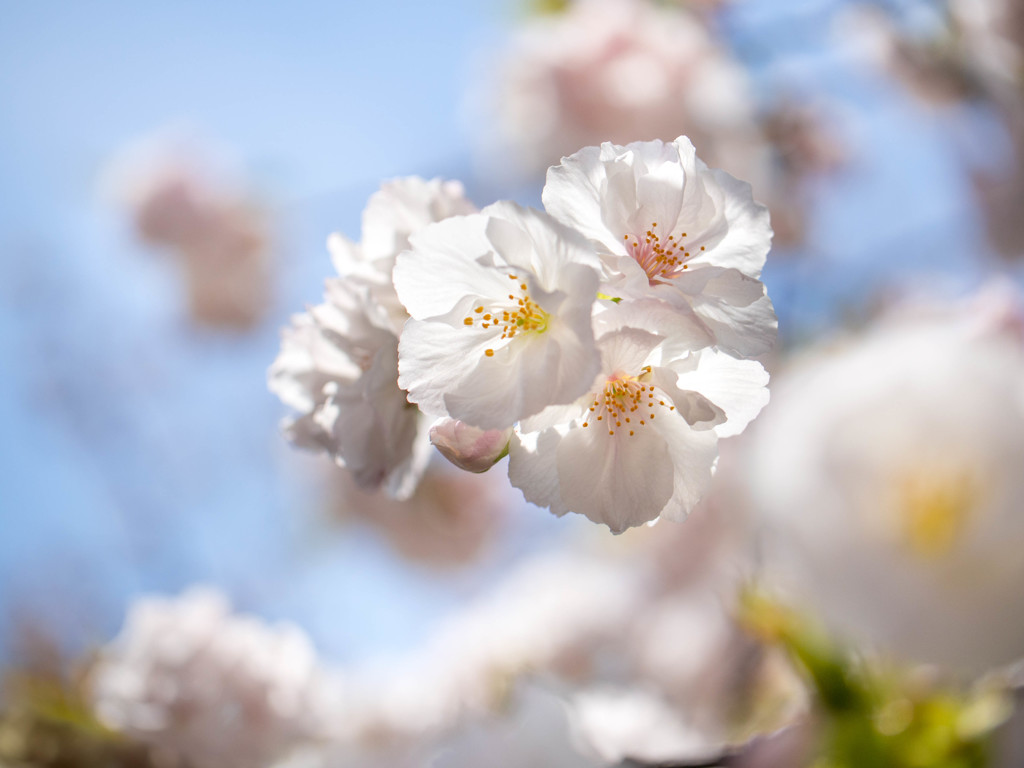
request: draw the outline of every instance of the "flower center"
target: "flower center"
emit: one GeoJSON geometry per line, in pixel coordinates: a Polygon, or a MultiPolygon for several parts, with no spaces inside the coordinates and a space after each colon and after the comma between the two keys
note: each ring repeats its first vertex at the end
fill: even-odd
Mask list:
{"type": "Polygon", "coordinates": [[[646,426],[647,422],[655,418],[657,408],[666,408],[670,411],[674,411],[676,407],[668,405],[662,397],[656,395],[654,386],[646,383],[651,367],[646,365],[636,376],[617,373],[606,380],[603,390],[592,394],[593,400],[589,408],[590,415],[586,416],[581,425],[586,428],[601,421],[607,427],[609,435],[615,435],[616,429],[628,431],[628,436],[634,436],[636,429],[646,426]]]}
{"type": "MultiPolygon", "coordinates": [[[[466,317],[463,322],[465,326],[478,327],[483,330],[495,329],[493,333],[500,329],[500,340],[512,340],[516,335],[526,332],[542,333],[546,331],[550,315],[532,300],[529,294],[527,282],[519,282],[519,276],[510,274],[509,279],[515,282],[517,286],[508,296],[508,303],[502,302],[499,306],[488,311],[482,304],[474,308],[474,314],[466,317]]],[[[485,350],[485,355],[491,358],[494,354],[494,350],[490,348],[485,350]]]]}
{"type": "Polygon", "coordinates": [[[903,537],[909,549],[915,554],[926,558],[942,556],[950,551],[967,524],[971,512],[978,504],[979,489],[967,474],[952,474],[944,477],[926,477],[914,475],[905,478],[898,488],[898,506],[903,537]]]}
{"type": "MultiPolygon", "coordinates": [[[[684,244],[687,233],[683,232],[678,237],[671,235],[663,242],[657,232],[658,223],[654,222],[643,236],[625,234],[624,239],[631,256],[645,271],[651,285],[673,279],[690,267],[686,262],[691,258],[691,253],[684,244]]],[[[704,245],[699,250],[704,251],[704,245]]]]}

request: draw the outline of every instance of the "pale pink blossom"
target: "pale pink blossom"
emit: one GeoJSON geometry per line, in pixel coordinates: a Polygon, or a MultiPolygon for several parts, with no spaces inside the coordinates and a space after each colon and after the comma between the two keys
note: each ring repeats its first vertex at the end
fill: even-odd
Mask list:
{"type": "Polygon", "coordinates": [[[221,327],[249,328],[261,319],[269,305],[271,269],[271,228],[266,208],[211,149],[171,136],[158,136],[129,147],[111,162],[103,180],[111,195],[128,211],[141,239],[174,255],[183,269],[190,316],[200,324],[221,327]]]}
{"type": "Polygon", "coordinates": [[[669,140],[683,132],[694,138],[717,163],[727,163],[730,170],[750,178],[765,160],[753,115],[751,86],[745,70],[713,35],[703,19],[686,8],[661,5],[645,0],[574,0],[562,12],[530,18],[517,29],[498,64],[494,82],[488,82],[488,101],[493,125],[491,145],[487,147],[490,164],[504,159],[507,170],[538,172],[581,147],[608,141],[619,143],[656,138],[669,140]]]}

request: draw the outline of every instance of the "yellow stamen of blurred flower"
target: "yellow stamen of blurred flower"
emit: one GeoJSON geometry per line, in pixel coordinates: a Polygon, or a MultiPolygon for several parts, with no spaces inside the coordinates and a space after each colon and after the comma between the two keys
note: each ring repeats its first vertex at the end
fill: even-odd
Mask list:
{"type": "Polygon", "coordinates": [[[942,477],[914,475],[906,479],[900,484],[898,501],[903,533],[906,543],[914,554],[929,558],[942,556],[950,551],[963,530],[973,509],[979,504],[978,486],[965,474],[954,474],[942,477]]]}

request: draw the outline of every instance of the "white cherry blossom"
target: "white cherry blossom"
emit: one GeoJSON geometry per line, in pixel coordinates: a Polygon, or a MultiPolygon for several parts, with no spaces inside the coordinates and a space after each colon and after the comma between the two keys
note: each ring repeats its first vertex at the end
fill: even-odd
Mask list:
{"type": "Polygon", "coordinates": [[[620,143],[642,138],[671,139],[683,132],[689,134],[709,156],[747,178],[763,173],[767,152],[756,127],[751,78],[691,5],[658,3],[647,0],[569,0],[558,13],[532,15],[517,26],[478,99],[492,125],[483,133],[484,161],[501,173],[538,174],[577,148],[608,140],[620,143]]]}
{"type": "Polygon", "coordinates": [[[710,169],[698,157],[690,140],[681,136],[673,142],[636,142],[623,146],[608,143],[582,149],[549,170],[543,196],[545,207],[554,217],[588,237],[603,258],[606,293],[622,298],[653,300],[695,313],[717,347],[740,358],[765,354],[774,342],[777,324],[774,309],[759,278],[772,238],[768,210],[753,201],[750,186],[719,170],[710,169]]]}
{"type": "Polygon", "coordinates": [[[568,407],[552,408],[522,423],[510,446],[509,477],[529,501],[550,508],[557,516],[572,511],[609,526],[615,533],[663,517],[677,521],[685,518],[709,487],[717,458],[717,438],[739,433],[767,401],[767,374],[758,362],[737,360],[710,348],[688,352],[701,329],[694,329],[689,336],[664,337],[642,329],[643,307],[626,305],[604,312],[597,321],[605,329],[598,339],[603,364],[588,393],[568,407]]]}
{"type": "Polygon", "coordinates": [[[285,433],[299,446],[323,451],[352,473],[359,487],[371,490],[384,486],[397,499],[411,496],[429,460],[428,418],[408,402],[406,394],[398,385],[398,338],[407,317],[390,278],[396,255],[409,246],[409,235],[442,218],[476,209],[463,195],[460,183],[411,177],[387,182],[371,197],[363,216],[363,242],[356,244],[337,233],[328,242],[339,277],[326,280],[325,302],[294,318],[292,326],[283,332],[282,351],[269,370],[269,388],[301,415],[285,422],[285,433]]]}
{"type": "Polygon", "coordinates": [[[413,492],[429,460],[428,419],[408,402],[397,382],[398,339],[391,331],[386,309],[374,302],[366,288],[335,278],[327,283],[326,302],[294,318],[292,326],[283,332],[282,350],[269,372],[269,387],[282,401],[302,414],[284,422],[285,434],[299,447],[323,451],[351,472],[358,485],[367,490],[384,486],[396,498],[406,498],[413,492]]]}
{"type": "Polygon", "coordinates": [[[600,757],[605,765],[617,765],[634,761],[656,764],[692,762],[709,765],[724,752],[721,742],[710,738],[684,719],[679,711],[653,691],[646,688],[623,688],[604,685],[581,690],[570,698],[570,715],[579,738],[586,750],[600,757]]]}
{"type": "Polygon", "coordinates": [[[399,346],[399,383],[425,412],[455,418],[482,429],[504,429],[550,405],[570,403],[586,390],[600,365],[590,318],[598,289],[598,262],[585,240],[544,213],[509,203],[497,203],[476,214],[447,219],[411,237],[412,249],[398,256],[393,277],[400,299],[411,314],[399,346]]]}
{"type": "Polygon", "coordinates": [[[408,316],[398,299],[392,281],[392,273],[397,255],[409,247],[409,236],[433,223],[452,216],[473,213],[478,209],[465,196],[462,184],[458,181],[437,179],[425,180],[418,177],[405,177],[386,182],[370,198],[362,216],[362,239],[360,243],[353,242],[340,233],[334,233],[327,239],[332,261],[339,275],[347,281],[368,286],[375,302],[386,309],[393,333],[398,337],[408,316]]]}

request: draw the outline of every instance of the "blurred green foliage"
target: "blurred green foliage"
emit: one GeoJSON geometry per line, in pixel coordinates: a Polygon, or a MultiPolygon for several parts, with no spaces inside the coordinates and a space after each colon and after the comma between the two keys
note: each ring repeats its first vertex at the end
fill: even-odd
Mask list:
{"type": "Polygon", "coordinates": [[[865,662],[846,652],[813,623],[762,594],[750,590],[743,601],[741,620],[753,633],[786,649],[807,678],[814,695],[818,739],[809,768],[985,768],[991,764],[993,731],[1009,716],[1011,709],[1009,692],[997,685],[978,685],[964,691],[946,689],[936,677],[865,662]]]}

